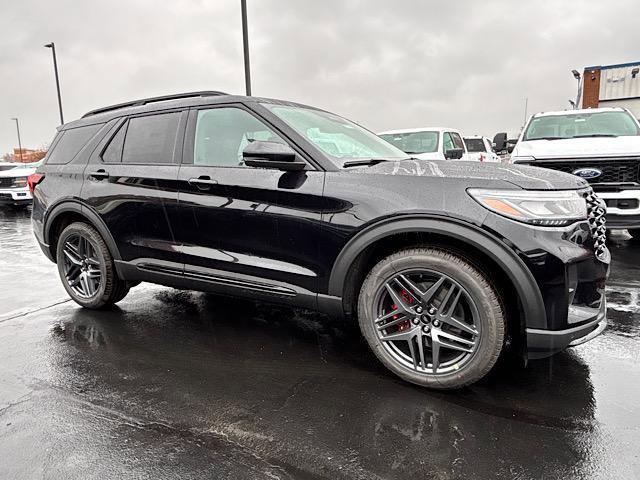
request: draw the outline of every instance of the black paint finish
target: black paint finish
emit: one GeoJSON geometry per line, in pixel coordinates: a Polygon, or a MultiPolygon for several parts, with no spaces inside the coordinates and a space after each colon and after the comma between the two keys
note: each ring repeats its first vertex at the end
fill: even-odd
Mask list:
{"type": "Polygon", "coordinates": [[[407,160],[339,170],[325,155],[271,113],[261,103],[278,101],[221,95],[213,97],[190,98],[112,110],[60,127],[64,129],[92,122],[105,124],[92,146],[67,165],[43,165],[44,180],[35,190],[33,221],[36,238],[49,251],[52,233],[64,217],[64,202],[76,202],[89,221],[112,237],[120,275],[129,280],[145,280],[172,286],[237,295],[271,295],[274,301],[349,313],[357,270],[379,243],[394,236],[401,242],[418,233],[422,239],[437,238],[440,245],[454,245],[493,263],[514,287],[523,315],[523,329],[562,330],[575,325],[569,309],[570,304],[591,308],[596,298],[601,298],[609,265],[596,261],[585,221],[564,229],[535,228],[495,215],[479,205],[465,191],[470,188],[549,190],[585,188],[587,182],[569,174],[528,167],[460,162],[407,160]],[[239,107],[253,115],[285,140],[308,167],[295,173],[247,167],[192,166],[196,109],[217,106],[239,107]],[[134,116],[155,114],[167,110],[181,113],[172,164],[137,164],[105,163],[100,155],[118,128],[134,116]]]}

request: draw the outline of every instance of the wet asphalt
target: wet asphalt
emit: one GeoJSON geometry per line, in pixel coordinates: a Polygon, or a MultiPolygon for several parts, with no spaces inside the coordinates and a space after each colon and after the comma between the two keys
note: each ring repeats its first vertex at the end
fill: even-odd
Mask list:
{"type": "Polygon", "coordinates": [[[56,268],[41,254],[32,236],[29,212],[0,211],[0,479],[154,479],[421,478],[446,479],[629,479],[640,478],[640,246],[634,246],[623,232],[612,235],[612,275],[608,289],[610,326],[600,338],[546,360],[532,362],[524,369],[503,364],[483,382],[456,393],[433,392],[404,383],[385,371],[368,351],[354,326],[313,313],[142,284],[114,309],[100,312],[85,310],[68,300],[57,276],[56,268]]]}

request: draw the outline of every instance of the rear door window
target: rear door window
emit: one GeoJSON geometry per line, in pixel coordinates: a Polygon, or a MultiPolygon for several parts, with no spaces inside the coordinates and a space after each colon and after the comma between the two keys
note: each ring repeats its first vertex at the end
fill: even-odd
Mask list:
{"type": "MultiPolygon", "coordinates": [[[[169,164],[173,163],[179,124],[180,112],[167,113],[131,118],[128,123],[122,152],[122,163],[137,164],[169,164]]],[[[113,148],[117,148],[117,143],[113,148]]]]}
{"type": "Polygon", "coordinates": [[[126,121],[119,129],[115,136],[112,138],[107,147],[102,154],[102,160],[106,163],[117,163],[121,162],[122,154],[127,127],[126,121]]]}
{"type": "Polygon", "coordinates": [[[485,144],[483,138],[465,138],[464,141],[469,152],[485,152],[486,150],[485,144]]]}
{"type": "Polygon", "coordinates": [[[51,152],[49,152],[46,162],[48,164],[66,164],[72,161],[82,149],[99,131],[103,124],[90,125],[66,130],[60,133],[60,137],[56,141],[51,152]]]}

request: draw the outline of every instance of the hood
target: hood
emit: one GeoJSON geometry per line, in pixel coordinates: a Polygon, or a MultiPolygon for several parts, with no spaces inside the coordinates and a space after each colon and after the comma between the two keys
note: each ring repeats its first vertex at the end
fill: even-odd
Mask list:
{"type": "Polygon", "coordinates": [[[491,182],[507,182],[522,189],[539,190],[563,190],[583,188],[588,185],[586,181],[574,175],[548,169],[527,166],[458,161],[435,161],[412,159],[408,160],[380,163],[372,166],[356,168],[348,171],[369,174],[381,174],[401,176],[424,176],[447,179],[455,179],[463,181],[470,187],[482,187],[491,182]]]}
{"type": "Polygon", "coordinates": [[[14,168],[0,171],[0,178],[6,178],[25,177],[30,175],[36,172],[35,168],[16,167],[14,168]]]}
{"type": "Polygon", "coordinates": [[[536,159],[542,159],[594,157],[601,157],[640,156],[640,136],[621,136],[615,137],[577,138],[554,140],[530,140],[518,142],[511,156],[530,156],[536,159]]]}

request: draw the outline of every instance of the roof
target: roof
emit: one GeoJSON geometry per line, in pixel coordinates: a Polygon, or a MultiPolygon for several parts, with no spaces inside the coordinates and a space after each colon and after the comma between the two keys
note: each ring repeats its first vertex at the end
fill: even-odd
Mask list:
{"type": "Polygon", "coordinates": [[[127,115],[147,113],[158,111],[222,103],[246,103],[250,102],[271,103],[320,110],[317,108],[292,102],[268,98],[227,94],[221,92],[207,91],[175,94],[132,101],[92,110],[79,119],[66,123],[57,129],[64,130],[81,126],[105,123],[113,119],[127,115]]]}
{"type": "Polygon", "coordinates": [[[462,138],[467,139],[482,139],[487,138],[487,139],[489,138],[483,135],[466,135],[462,138]]]}
{"type": "Polygon", "coordinates": [[[566,110],[558,111],[540,112],[533,115],[535,117],[553,116],[568,115],[576,115],[592,113],[600,112],[615,111],[627,111],[621,107],[603,107],[601,108],[590,108],[586,109],[566,110]]]}
{"type": "Polygon", "coordinates": [[[458,129],[446,127],[421,127],[419,128],[414,128],[391,130],[384,131],[378,133],[378,135],[391,134],[417,133],[420,132],[436,131],[441,132],[447,131],[460,133],[458,129]]]}
{"type": "Polygon", "coordinates": [[[601,66],[602,65],[585,67],[584,70],[602,70],[618,68],[623,68],[627,67],[640,66],[640,61],[636,61],[638,62],[633,62],[616,64],[601,66]]]}

